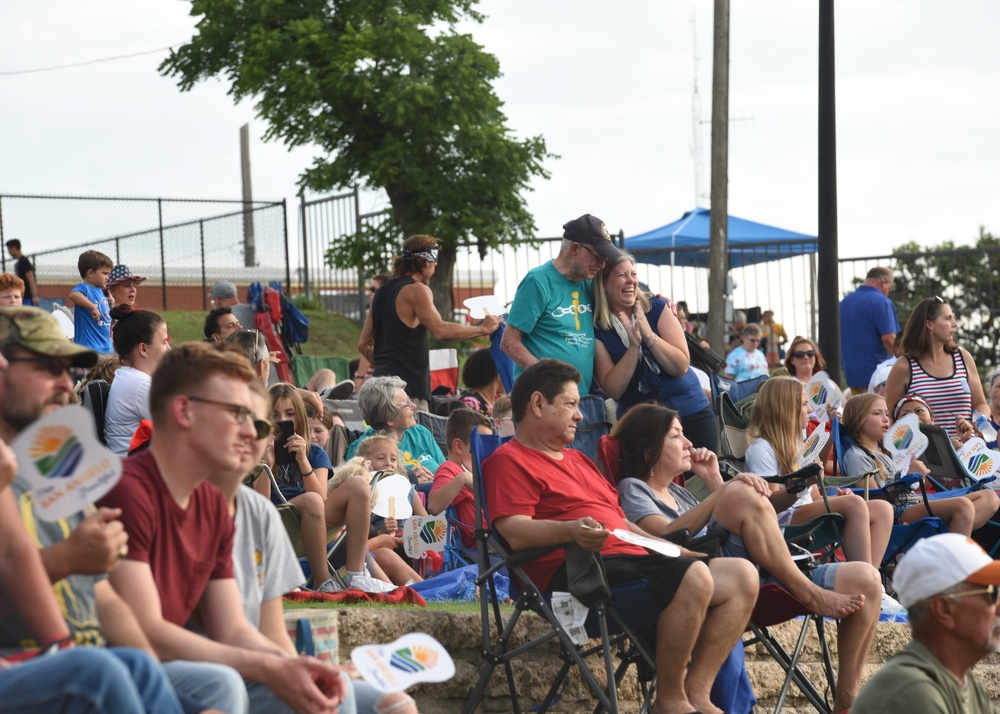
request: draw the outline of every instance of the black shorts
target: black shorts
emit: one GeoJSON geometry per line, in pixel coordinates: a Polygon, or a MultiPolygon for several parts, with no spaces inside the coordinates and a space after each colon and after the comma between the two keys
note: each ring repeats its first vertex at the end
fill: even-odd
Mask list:
{"type": "MultiPolygon", "coordinates": [[[[656,553],[650,553],[645,555],[615,555],[603,557],[606,575],[610,586],[629,583],[639,580],[646,580],[654,600],[661,610],[669,606],[676,593],[687,570],[697,560],[688,558],[672,558],[656,553]]],[[[547,587],[547,591],[568,591],[565,563],[554,574],[547,587]]]]}

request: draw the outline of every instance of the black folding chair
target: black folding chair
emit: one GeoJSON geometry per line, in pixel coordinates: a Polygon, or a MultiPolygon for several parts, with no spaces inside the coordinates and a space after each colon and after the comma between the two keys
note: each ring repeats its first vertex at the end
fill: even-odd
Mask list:
{"type": "Polygon", "coordinates": [[[530,711],[545,712],[555,701],[570,671],[575,668],[597,701],[595,712],[618,713],[617,688],[631,663],[641,663],[651,681],[639,677],[645,694],[641,711],[649,711],[655,685],[655,664],[652,654],[636,635],[634,629],[655,625],[660,611],[652,599],[645,581],[612,587],[612,602],[593,607],[587,622],[588,635],[599,640],[597,644],[578,646],[553,612],[549,599],[525,574],[521,566],[566,544],[512,552],[501,536],[491,527],[484,495],[482,463],[506,439],[473,431],[470,441],[473,457],[473,484],[477,521],[481,517],[488,527],[476,527],[478,576],[476,582],[482,594],[480,598],[484,666],[462,712],[473,713],[482,700],[493,673],[499,665],[505,670],[511,701],[511,712],[521,713],[518,689],[511,662],[525,652],[552,640],[558,643],[563,664],[542,702],[530,711]],[[535,612],[548,624],[547,631],[518,646],[511,646],[514,630],[525,611],[535,612]],[[505,567],[511,575],[511,597],[516,596],[513,613],[505,617],[498,601],[492,575],[505,567]],[[607,687],[602,687],[584,660],[592,654],[600,654],[606,676],[607,687]],[[616,669],[613,659],[612,648],[616,648],[620,663],[616,669]],[[629,613],[628,623],[619,613],[629,613]]]}

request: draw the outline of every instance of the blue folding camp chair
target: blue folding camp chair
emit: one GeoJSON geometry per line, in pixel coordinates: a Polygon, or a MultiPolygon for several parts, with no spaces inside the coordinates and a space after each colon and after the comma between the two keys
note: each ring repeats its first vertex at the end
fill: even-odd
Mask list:
{"type": "Polygon", "coordinates": [[[556,700],[570,671],[575,668],[597,701],[596,712],[618,713],[617,687],[628,668],[632,663],[641,663],[652,680],[648,686],[642,676],[644,699],[641,711],[649,711],[655,684],[655,665],[652,655],[635,634],[634,628],[643,628],[655,625],[659,612],[644,581],[613,587],[611,603],[594,606],[587,621],[587,634],[600,640],[596,645],[577,646],[553,612],[549,599],[523,572],[521,565],[564,545],[512,552],[501,536],[491,528],[485,501],[484,478],[481,464],[505,439],[492,435],[481,435],[474,431],[470,440],[473,457],[473,485],[477,518],[482,517],[488,527],[476,527],[478,576],[476,582],[483,594],[480,598],[484,668],[462,712],[471,714],[481,702],[495,668],[502,664],[506,675],[513,712],[521,712],[518,687],[511,662],[526,651],[549,641],[557,640],[563,665],[540,705],[531,710],[545,712],[556,700]],[[511,646],[514,629],[525,610],[539,615],[550,626],[547,631],[518,646],[511,646]],[[511,597],[515,599],[513,615],[505,616],[497,600],[492,574],[506,567],[511,575],[511,597]],[[606,688],[600,684],[584,660],[592,654],[599,654],[606,674],[606,688]],[[613,647],[622,663],[616,669],[612,657],[613,647]],[[629,613],[627,623],[620,613],[629,613]],[[493,555],[500,556],[492,563],[493,555]]]}
{"type": "Polygon", "coordinates": [[[766,375],[739,382],[715,373],[709,375],[713,408],[719,405],[719,398],[722,393],[727,393],[735,404],[741,401],[752,394],[756,394],[761,384],[768,379],[766,375]]]}
{"type": "Polygon", "coordinates": [[[475,549],[466,547],[461,537],[461,530],[464,529],[468,532],[474,532],[474,527],[470,524],[465,524],[458,520],[457,512],[453,505],[444,510],[448,525],[446,543],[443,558],[442,573],[475,564],[475,549]]]}
{"type": "MultiPolygon", "coordinates": [[[[888,591],[893,570],[898,559],[919,539],[947,532],[947,528],[943,520],[932,515],[906,524],[893,524],[890,539],[879,570],[888,591]]],[[[921,474],[908,474],[882,489],[873,489],[869,487],[869,479],[864,477],[864,486],[850,489],[867,500],[872,497],[890,499],[900,489],[910,489],[914,483],[920,483],[922,496],[929,514],[933,514],[930,502],[932,498],[924,488],[921,474]]],[[[839,419],[834,419],[831,425],[831,438],[834,443],[834,470],[842,472],[843,456],[854,444],[853,440],[840,423],[839,419]]],[[[960,495],[959,492],[950,492],[948,496],[960,495]]]]}

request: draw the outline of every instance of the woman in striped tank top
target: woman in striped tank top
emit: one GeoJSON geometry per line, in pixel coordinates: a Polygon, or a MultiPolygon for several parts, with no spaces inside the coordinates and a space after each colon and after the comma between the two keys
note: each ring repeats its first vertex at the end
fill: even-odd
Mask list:
{"type": "Polygon", "coordinates": [[[949,436],[956,436],[956,420],[960,417],[971,422],[973,408],[990,418],[991,413],[974,360],[968,351],[958,346],[954,340],[957,325],[951,306],[941,298],[936,296],[921,301],[912,312],[904,330],[901,345],[904,356],[895,363],[887,379],[885,396],[887,404],[896,404],[905,394],[917,394],[927,402],[936,417],[936,423],[948,432],[949,436]]]}

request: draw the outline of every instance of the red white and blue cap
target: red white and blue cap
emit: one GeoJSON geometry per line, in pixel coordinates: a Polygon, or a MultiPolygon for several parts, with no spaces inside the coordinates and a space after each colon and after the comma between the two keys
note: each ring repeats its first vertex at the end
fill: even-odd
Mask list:
{"type": "Polygon", "coordinates": [[[121,282],[128,281],[132,281],[138,284],[146,280],[146,277],[134,275],[126,264],[120,264],[113,267],[108,279],[107,286],[109,287],[121,282]]]}

